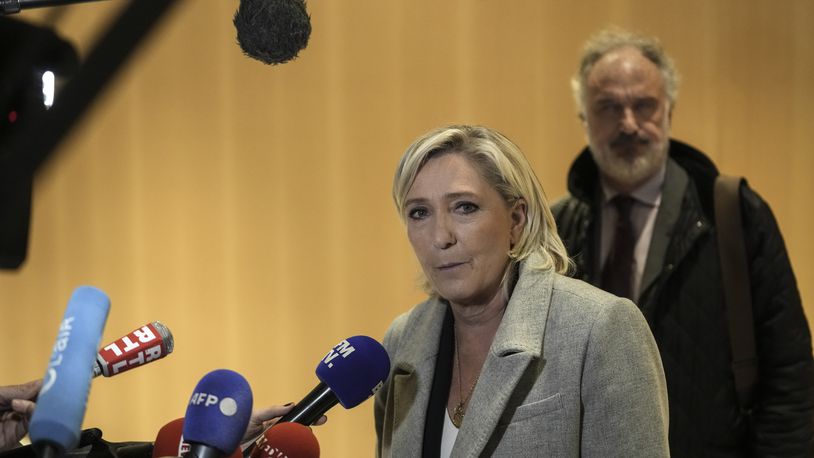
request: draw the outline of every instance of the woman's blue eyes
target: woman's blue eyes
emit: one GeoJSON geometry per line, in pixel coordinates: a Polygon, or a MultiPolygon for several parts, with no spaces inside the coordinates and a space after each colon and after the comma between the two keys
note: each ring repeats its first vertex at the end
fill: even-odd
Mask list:
{"type": "MultiPolygon", "coordinates": [[[[469,202],[461,202],[454,205],[453,210],[456,213],[466,215],[476,212],[479,208],[476,204],[469,202]]],[[[424,207],[415,207],[417,208],[410,209],[407,214],[408,218],[415,220],[423,219],[429,215],[428,209],[424,207]]]]}
{"type": "Polygon", "coordinates": [[[411,219],[421,219],[426,216],[427,212],[426,209],[419,207],[420,208],[415,208],[410,210],[408,213],[408,217],[411,219]]]}
{"type": "Polygon", "coordinates": [[[473,203],[469,202],[462,202],[458,204],[457,204],[455,208],[457,212],[458,211],[464,214],[469,214],[475,212],[478,208],[478,206],[473,203]]]}

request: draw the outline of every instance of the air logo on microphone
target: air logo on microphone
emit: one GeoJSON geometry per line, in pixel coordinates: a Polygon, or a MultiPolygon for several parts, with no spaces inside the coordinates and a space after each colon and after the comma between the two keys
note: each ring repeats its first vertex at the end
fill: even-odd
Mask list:
{"type": "Polygon", "coordinates": [[[164,351],[162,340],[156,331],[151,325],[146,325],[104,347],[99,353],[104,362],[101,366],[105,375],[110,376],[145,364],[164,356],[164,351]]]}
{"type": "Polygon", "coordinates": [[[352,353],[356,350],[347,340],[343,340],[330,350],[322,362],[328,366],[328,368],[333,368],[333,360],[337,357],[341,355],[343,359],[348,357],[352,353]]]}
{"type": "Polygon", "coordinates": [[[202,392],[194,392],[190,400],[190,405],[201,406],[202,404],[205,409],[216,405],[221,413],[227,417],[231,417],[237,413],[237,403],[233,398],[225,397],[221,400],[216,395],[202,392]]]}
{"type": "Polygon", "coordinates": [[[56,368],[61,365],[63,357],[63,352],[67,349],[73,327],[72,325],[75,318],[72,316],[64,319],[59,328],[57,339],[54,345],[43,385],[40,394],[46,393],[53,385],[57,379],[57,373],[56,368]]]}

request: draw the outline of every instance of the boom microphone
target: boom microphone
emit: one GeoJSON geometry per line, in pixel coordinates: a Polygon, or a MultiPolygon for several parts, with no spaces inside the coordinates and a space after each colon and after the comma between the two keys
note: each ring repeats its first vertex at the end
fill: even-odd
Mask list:
{"type": "Polygon", "coordinates": [[[164,357],[174,350],[174,339],[169,329],[157,320],[137,329],[104,347],[98,352],[93,368],[93,377],[101,376],[110,377],[137,367],[147,364],[164,357]]]}
{"type": "Polygon", "coordinates": [[[91,380],[92,368],[109,310],[110,302],[106,294],[100,290],[89,286],[79,286],[73,293],[63,317],[37,402],[37,406],[32,417],[29,431],[32,442],[39,455],[44,458],[62,455],[75,447],[79,440],[81,424],[84,416],[91,380]]]}
{"type": "Polygon", "coordinates": [[[390,362],[387,352],[379,342],[367,336],[354,336],[337,343],[317,365],[316,374],[320,382],[313,390],[288,413],[281,418],[278,422],[294,422],[306,425],[311,425],[333,406],[339,403],[346,409],[353,408],[374,394],[383,384],[389,374],[390,362]]]}
{"type": "Polygon", "coordinates": [[[186,457],[191,458],[222,458],[227,456],[237,448],[246,431],[251,415],[253,399],[250,386],[243,376],[231,370],[221,369],[210,372],[201,379],[195,389],[188,405],[183,427],[183,439],[191,445],[186,457]]]}
{"type": "Polygon", "coordinates": [[[89,2],[98,0],[0,0],[0,13],[6,15],[20,12],[23,9],[44,7],[53,6],[64,6],[69,4],[89,2]]]}
{"type": "Polygon", "coordinates": [[[310,18],[307,12],[304,0],[241,0],[233,21],[237,31],[237,40],[245,55],[270,65],[282,64],[295,58],[300,50],[304,49],[307,45],[311,30],[310,18]]]}
{"type": "Polygon", "coordinates": [[[277,423],[265,432],[258,442],[256,447],[251,454],[251,458],[277,458],[281,457],[290,458],[319,458],[320,454],[320,448],[317,439],[309,427],[296,423],[277,423]]]}

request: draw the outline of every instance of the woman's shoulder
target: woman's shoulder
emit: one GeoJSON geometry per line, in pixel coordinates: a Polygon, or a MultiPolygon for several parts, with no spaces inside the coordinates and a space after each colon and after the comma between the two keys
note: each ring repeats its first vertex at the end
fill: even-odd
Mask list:
{"type": "Polygon", "coordinates": [[[602,319],[612,315],[641,315],[640,309],[630,300],[616,296],[581,280],[571,278],[563,275],[556,274],[553,283],[551,301],[555,308],[579,315],[591,320],[602,319]]]}
{"type": "Polygon", "coordinates": [[[631,348],[656,348],[648,323],[640,310],[631,300],[616,296],[582,281],[558,275],[554,280],[548,319],[548,331],[553,332],[552,336],[579,340],[580,335],[595,348],[609,350],[612,346],[627,350],[631,348]]]}
{"type": "Polygon", "coordinates": [[[442,320],[445,312],[445,306],[437,298],[429,298],[426,300],[416,305],[409,310],[397,316],[390,325],[385,335],[384,344],[386,348],[391,349],[397,348],[402,336],[422,333],[421,329],[425,328],[438,320],[442,320]]]}

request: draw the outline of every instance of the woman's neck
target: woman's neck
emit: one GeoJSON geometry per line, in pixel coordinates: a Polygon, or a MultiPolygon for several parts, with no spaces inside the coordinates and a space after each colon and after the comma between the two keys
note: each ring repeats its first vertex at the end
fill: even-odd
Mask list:
{"type": "Polygon", "coordinates": [[[508,274],[505,281],[509,282],[509,288],[500,287],[490,299],[482,304],[458,304],[450,302],[456,329],[460,336],[474,337],[480,339],[486,338],[486,342],[490,343],[501,321],[509,301],[509,297],[517,280],[516,270],[508,274]]]}
{"type": "Polygon", "coordinates": [[[465,364],[469,362],[482,362],[488,350],[500,324],[508,302],[504,294],[498,294],[489,303],[482,305],[465,305],[451,304],[455,327],[460,356],[465,364]],[[471,361],[472,357],[476,361],[471,361]]]}

